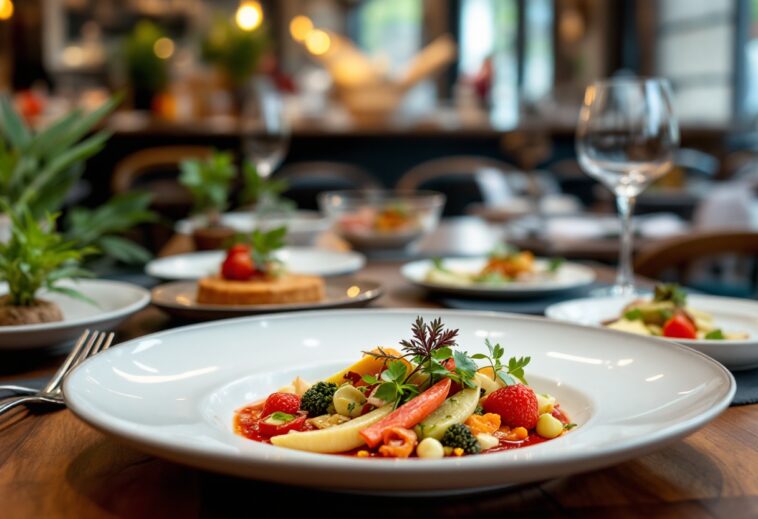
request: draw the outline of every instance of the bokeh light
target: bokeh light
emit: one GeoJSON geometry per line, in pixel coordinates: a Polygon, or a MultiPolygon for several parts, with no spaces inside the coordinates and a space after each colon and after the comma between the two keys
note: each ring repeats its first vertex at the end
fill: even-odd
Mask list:
{"type": "Polygon", "coordinates": [[[263,11],[259,2],[255,1],[243,1],[240,5],[236,13],[235,19],[238,26],[245,31],[252,31],[259,27],[263,20],[263,11]]]}

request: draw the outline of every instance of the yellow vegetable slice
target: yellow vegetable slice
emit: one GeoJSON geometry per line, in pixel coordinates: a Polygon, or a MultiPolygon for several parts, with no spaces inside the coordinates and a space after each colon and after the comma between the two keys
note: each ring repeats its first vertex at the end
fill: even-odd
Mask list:
{"type": "Polygon", "coordinates": [[[440,440],[444,434],[451,425],[463,423],[470,415],[474,413],[479,402],[480,389],[479,386],[462,390],[445,400],[441,405],[416,427],[417,434],[422,438],[426,438],[431,437],[440,440]]]}
{"type": "Polygon", "coordinates": [[[387,405],[343,424],[321,430],[301,432],[293,432],[283,435],[272,437],[270,442],[274,445],[299,450],[322,453],[336,453],[348,451],[359,447],[365,444],[363,437],[359,434],[361,430],[377,422],[392,411],[392,405],[387,405]]]}
{"type": "MultiPolygon", "coordinates": [[[[353,372],[359,375],[376,374],[382,369],[386,360],[373,357],[369,355],[368,354],[352,365],[337,373],[325,379],[324,382],[340,385],[346,381],[345,377],[349,372],[353,372]]],[[[401,355],[398,351],[391,348],[386,348],[382,347],[382,350],[389,355],[400,357],[401,355]]],[[[407,369],[411,368],[410,364],[403,359],[401,360],[406,364],[407,369]]],[[[379,349],[377,348],[371,351],[379,354],[379,349]]]]}

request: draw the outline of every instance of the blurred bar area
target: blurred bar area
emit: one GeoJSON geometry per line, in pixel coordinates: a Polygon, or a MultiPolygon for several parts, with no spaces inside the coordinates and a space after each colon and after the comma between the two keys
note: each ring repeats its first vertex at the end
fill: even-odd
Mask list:
{"type": "MultiPolygon", "coordinates": [[[[639,199],[638,213],[667,211],[689,221],[711,183],[755,176],[755,117],[758,111],[758,6],[745,0],[616,0],[260,0],[0,0],[0,91],[12,93],[16,107],[31,125],[39,128],[75,107],[94,108],[114,93],[124,96],[120,106],[103,124],[112,135],[104,151],[87,162],[82,200],[87,205],[103,202],[112,190],[129,189],[113,178],[136,153],[155,148],[212,147],[232,151],[238,159],[247,156],[242,120],[250,80],[263,77],[281,93],[290,129],[280,170],[302,163],[340,162],[370,176],[377,186],[394,187],[415,166],[437,158],[460,156],[493,159],[527,175],[525,185],[511,189],[527,197],[553,195],[558,209],[610,207],[611,197],[580,171],[573,151],[576,122],[586,84],[603,77],[660,76],[670,79],[682,138],[676,168],[639,199]]],[[[503,205],[497,189],[484,188],[470,199],[448,199],[446,215],[471,213],[473,205],[503,205]]]]}

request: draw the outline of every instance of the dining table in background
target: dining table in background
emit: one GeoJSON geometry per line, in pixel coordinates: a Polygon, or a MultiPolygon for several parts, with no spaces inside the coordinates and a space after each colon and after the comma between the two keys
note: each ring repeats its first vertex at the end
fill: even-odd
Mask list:
{"type": "MultiPolygon", "coordinates": [[[[266,483],[221,475],[154,458],[119,442],[81,422],[68,409],[45,413],[23,410],[0,420],[0,516],[7,519],[41,517],[101,518],[192,517],[236,517],[267,513],[273,508],[290,515],[314,514],[314,510],[365,517],[432,517],[503,516],[514,512],[520,517],[714,517],[745,518],[758,516],[758,404],[730,408],[701,430],[654,453],[604,469],[522,486],[473,494],[442,494],[408,497],[339,493],[266,483]]],[[[469,219],[444,222],[422,247],[422,254],[473,255],[487,252],[501,237],[469,219]]],[[[386,294],[373,305],[386,308],[417,307],[432,311],[440,306],[402,278],[399,271],[403,258],[372,258],[358,276],[382,282],[386,294]]],[[[0,376],[5,381],[21,381],[51,375],[62,358],[63,351],[43,353],[0,353],[0,376]]],[[[118,330],[119,342],[183,324],[172,319],[151,306],[129,318],[118,330]]],[[[191,251],[190,237],[176,235],[162,251],[161,256],[191,251]]],[[[595,266],[599,281],[612,281],[615,271],[605,266],[595,266]]],[[[340,246],[335,237],[322,237],[321,245],[340,246]]]]}

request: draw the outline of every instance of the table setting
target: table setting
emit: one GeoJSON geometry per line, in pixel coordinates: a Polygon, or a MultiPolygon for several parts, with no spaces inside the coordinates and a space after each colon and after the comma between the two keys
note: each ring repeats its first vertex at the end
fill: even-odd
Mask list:
{"type": "MultiPolygon", "coordinates": [[[[173,236],[152,259],[128,271],[144,285],[95,277],[85,259],[112,249],[136,255],[113,237],[76,241],[48,210],[36,214],[25,204],[3,204],[11,219],[11,235],[0,245],[5,317],[0,333],[0,500],[19,517],[61,513],[82,518],[103,516],[228,515],[243,495],[283,502],[289,512],[311,511],[315,500],[337,499],[344,506],[370,507],[368,515],[438,513],[457,516],[512,511],[541,515],[629,514],[686,515],[693,511],[722,515],[755,503],[758,487],[752,474],[758,458],[754,445],[758,391],[758,321],[755,302],[686,292],[676,285],[633,275],[631,215],[637,195],[666,170],[679,138],[664,81],[603,81],[590,86],[580,118],[577,147],[584,167],[617,195],[621,222],[619,267],[538,254],[510,243],[504,225],[472,216],[441,218],[446,195],[427,191],[339,190],[320,194],[321,213],[292,212],[269,176],[276,166],[268,163],[261,176],[249,161],[238,168],[225,151],[182,162],[180,181],[192,193],[196,216],[176,223],[173,236]],[[631,111],[655,130],[646,145],[635,149],[638,125],[608,129],[604,101],[632,97],[655,113],[631,111]],[[229,209],[233,180],[241,176],[254,184],[255,197],[243,189],[243,211],[229,209]]],[[[6,121],[22,124],[5,108],[6,121]]],[[[138,213],[132,220],[146,222],[152,217],[138,213]]]]}

